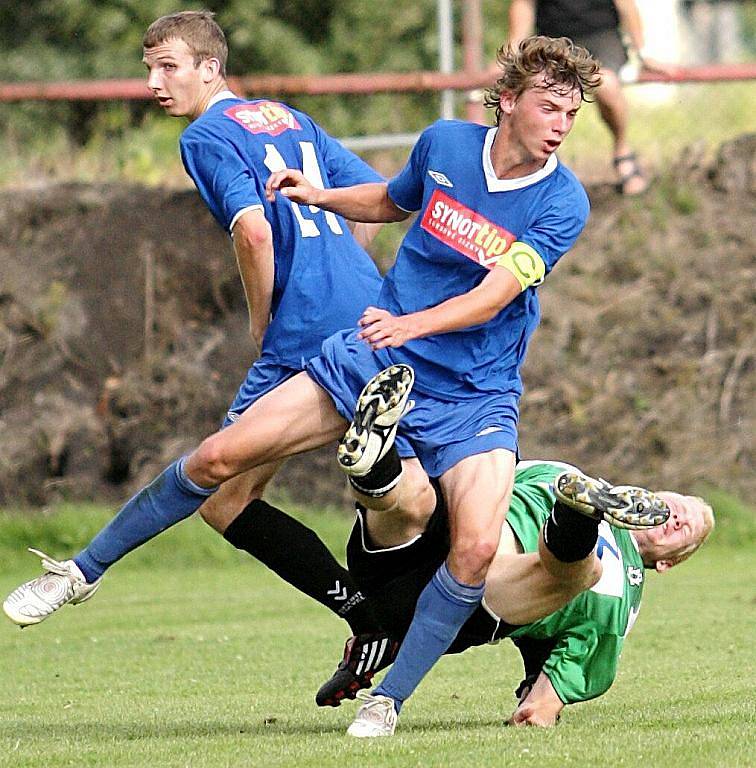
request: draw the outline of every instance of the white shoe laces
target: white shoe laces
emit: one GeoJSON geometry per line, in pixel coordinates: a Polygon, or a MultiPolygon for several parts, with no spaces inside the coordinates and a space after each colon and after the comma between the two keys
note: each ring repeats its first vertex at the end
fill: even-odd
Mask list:
{"type": "Polygon", "coordinates": [[[67,577],[77,582],[82,580],[74,573],[72,573],[70,566],[65,562],[56,560],[45,553],[39,550],[29,547],[28,551],[40,557],[42,566],[46,572],[57,575],[67,577]]]}

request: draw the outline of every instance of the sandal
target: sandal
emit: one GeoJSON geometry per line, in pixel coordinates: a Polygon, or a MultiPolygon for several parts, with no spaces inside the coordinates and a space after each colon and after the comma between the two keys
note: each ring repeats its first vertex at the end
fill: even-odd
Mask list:
{"type": "Polygon", "coordinates": [[[640,167],[635,152],[630,153],[612,158],[615,171],[619,172],[619,167],[624,163],[631,163],[631,169],[626,173],[620,176],[616,185],[616,191],[621,194],[630,196],[639,195],[645,192],[649,186],[645,176],[640,167]],[[642,186],[636,190],[631,192],[627,191],[627,184],[635,178],[640,178],[643,182],[642,186]]]}

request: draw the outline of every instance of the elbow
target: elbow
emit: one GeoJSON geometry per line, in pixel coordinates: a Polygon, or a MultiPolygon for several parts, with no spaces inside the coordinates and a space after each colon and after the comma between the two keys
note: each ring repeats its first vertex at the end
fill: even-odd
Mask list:
{"type": "Polygon", "coordinates": [[[406,220],[410,216],[410,212],[402,209],[398,207],[392,203],[389,210],[387,214],[388,218],[387,221],[392,223],[406,220]]]}
{"type": "Polygon", "coordinates": [[[252,218],[244,214],[234,226],[232,234],[234,239],[234,243],[238,245],[243,243],[253,249],[257,249],[263,247],[272,241],[272,230],[269,223],[264,217],[256,216],[252,218]]]}
{"type": "Polygon", "coordinates": [[[495,318],[504,307],[497,306],[490,309],[483,322],[487,322],[495,318]]]}
{"type": "Polygon", "coordinates": [[[498,303],[491,303],[485,306],[481,309],[480,324],[486,323],[495,318],[507,305],[507,303],[502,304],[497,302],[498,303]]]}
{"type": "Polygon", "coordinates": [[[386,183],[383,187],[383,198],[381,207],[382,209],[381,213],[383,221],[387,223],[399,222],[405,220],[411,215],[410,211],[405,210],[397,205],[388,194],[388,186],[386,183]]]}
{"type": "Polygon", "coordinates": [[[264,227],[246,228],[241,235],[241,237],[237,237],[235,228],[235,234],[234,239],[235,243],[242,243],[250,249],[254,251],[258,251],[267,246],[272,242],[272,232],[269,226],[264,227]]]}

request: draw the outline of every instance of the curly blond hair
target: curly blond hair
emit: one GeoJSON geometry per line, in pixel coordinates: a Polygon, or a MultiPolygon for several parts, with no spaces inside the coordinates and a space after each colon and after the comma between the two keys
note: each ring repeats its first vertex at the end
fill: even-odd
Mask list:
{"type": "Polygon", "coordinates": [[[544,74],[546,88],[562,95],[578,89],[582,100],[590,102],[590,94],[601,84],[600,63],[584,48],[576,45],[567,37],[553,38],[542,36],[535,36],[523,39],[516,47],[502,46],[497,53],[497,62],[503,71],[493,87],[486,90],[484,105],[495,110],[496,123],[500,122],[501,114],[500,101],[503,92],[513,93],[516,98],[529,88],[538,75],[544,74]]]}

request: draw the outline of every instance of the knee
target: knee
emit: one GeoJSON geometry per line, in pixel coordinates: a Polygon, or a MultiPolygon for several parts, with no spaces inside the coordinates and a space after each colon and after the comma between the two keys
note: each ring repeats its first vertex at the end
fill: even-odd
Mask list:
{"type": "Polygon", "coordinates": [[[398,530],[404,531],[404,537],[407,540],[423,532],[426,528],[433,511],[433,507],[427,507],[413,500],[409,503],[398,503],[392,508],[385,510],[385,514],[390,515],[393,519],[393,526],[398,530]]]}
{"type": "Polygon", "coordinates": [[[477,539],[469,551],[469,555],[472,561],[478,563],[481,567],[487,570],[493,559],[496,553],[499,539],[488,536],[484,536],[477,539]]]}
{"type": "Polygon", "coordinates": [[[455,576],[464,583],[474,584],[484,580],[489,567],[496,553],[498,545],[498,539],[484,534],[463,539],[458,542],[453,542],[450,554],[450,565],[455,576]]]}
{"type": "Polygon", "coordinates": [[[597,557],[593,556],[581,562],[577,568],[573,567],[562,570],[555,579],[554,592],[560,592],[563,596],[566,603],[582,592],[590,589],[596,585],[600,579],[603,572],[601,563],[597,557]]]}
{"type": "Polygon", "coordinates": [[[237,472],[227,459],[222,433],[216,433],[203,441],[198,448],[189,458],[186,465],[187,471],[192,480],[202,485],[218,485],[234,476],[237,472]]]}
{"type": "Polygon", "coordinates": [[[583,581],[582,591],[590,589],[596,585],[602,576],[603,568],[601,563],[597,556],[593,556],[590,560],[590,564],[586,569],[583,581]]]}
{"type": "Polygon", "coordinates": [[[436,493],[426,477],[421,479],[413,478],[407,483],[403,484],[399,502],[394,512],[404,522],[410,527],[423,529],[433,513],[437,505],[436,493]]]}

